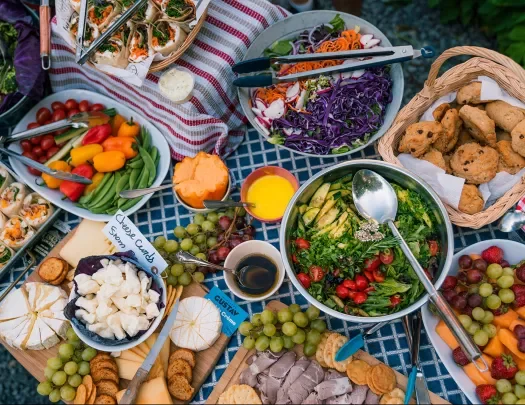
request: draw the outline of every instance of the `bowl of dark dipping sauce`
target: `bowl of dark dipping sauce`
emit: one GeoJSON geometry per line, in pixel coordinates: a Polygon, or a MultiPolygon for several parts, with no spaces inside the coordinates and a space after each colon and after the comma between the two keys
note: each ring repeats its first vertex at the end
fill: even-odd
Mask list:
{"type": "Polygon", "coordinates": [[[232,249],[223,266],[235,270],[240,276],[241,283],[235,276],[230,273],[224,272],[225,281],[229,289],[239,298],[246,301],[260,301],[265,299],[274,294],[280,287],[284,279],[285,272],[280,253],[274,246],[266,242],[257,240],[251,240],[243,243],[232,249]]]}

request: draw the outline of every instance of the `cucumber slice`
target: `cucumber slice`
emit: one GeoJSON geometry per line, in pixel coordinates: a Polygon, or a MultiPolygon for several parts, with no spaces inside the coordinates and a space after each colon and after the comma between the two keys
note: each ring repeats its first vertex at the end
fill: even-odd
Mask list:
{"type": "Polygon", "coordinates": [[[311,207],[320,208],[323,204],[325,200],[330,189],[331,183],[324,183],[319,187],[311,198],[309,206],[311,207]]]}
{"type": "Polygon", "coordinates": [[[328,198],[325,202],[320,211],[318,215],[318,217],[319,219],[323,217],[329,210],[335,206],[336,202],[337,201],[333,198],[328,198]]]}
{"type": "Polygon", "coordinates": [[[301,204],[303,205],[300,205],[298,209],[300,214],[302,215],[307,211],[308,207],[306,204],[301,204]]]}
{"type": "Polygon", "coordinates": [[[308,226],[312,223],[317,216],[320,211],[320,208],[309,208],[303,216],[302,218],[304,222],[305,225],[308,226]]]}
{"type": "Polygon", "coordinates": [[[340,212],[338,208],[332,208],[322,217],[316,222],[316,228],[320,230],[329,225],[333,223],[336,219],[339,213],[340,212]]]}
{"type": "Polygon", "coordinates": [[[343,187],[342,183],[338,182],[337,183],[333,183],[330,187],[330,191],[338,190],[342,188],[343,187]]]}

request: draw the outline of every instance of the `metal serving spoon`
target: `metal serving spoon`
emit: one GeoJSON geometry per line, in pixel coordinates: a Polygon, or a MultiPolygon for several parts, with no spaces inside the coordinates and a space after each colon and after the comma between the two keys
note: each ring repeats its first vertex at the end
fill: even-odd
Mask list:
{"type": "Polygon", "coordinates": [[[498,225],[498,229],[502,231],[507,233],[515,231],[519,229],[525,225],[525,212],[519,211],[515,211],[511,212],[507,212],[500,221],[498,225]]]}
{"type": "Polygon", "coordinates": [[[392,186],[381,176],[370,170],[364,169],[356,172],[352,185],[353,199],[359,213],[368,220],[373,220],[381,224],[387,223],[394,236],[399,240],[400,247],[429,295],[429,299],[435,306],[440,316],[451,331],[463,350],[481,372],[488,370],[488,365],[482,357],[481,352],[464,329],[449,305],[427,276],[394,223],[397,214],[398,202],[396,194],[392,186]],[[477,360],[483,364],[483,370],[477,360]]]}

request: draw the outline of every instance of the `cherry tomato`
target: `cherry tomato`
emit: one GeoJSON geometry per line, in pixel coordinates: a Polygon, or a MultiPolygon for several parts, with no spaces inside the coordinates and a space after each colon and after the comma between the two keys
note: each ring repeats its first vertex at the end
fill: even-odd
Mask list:
{"type": "Polygon", "coordinates": [[[367,294],[364,292],[357,292],[355,293],[354,293],[352,298],[355,304],[359,305],[364,303],[367,299],[367,294]]]}
{"type": "Polygon", "coordinates": [[[25,151],[21,154],[24,156],[32,160],[37,160],[37,156],[31,151],[25,151]]]}
{"type": "Polygon", "coordinates": [[[51,107],[53,111],[60,110],[65,110],[66,107],[65,106],[62,102],[56,101],[51,104],[51,107]]]}
{"type": "Polygon", "coordinates": [[[394,259],[394,253],[392,249],[388,248],[380,253],[379,257],[381,262],[386,265],[391,264],[394,259]]]}
{"type": "Polygon", "coordinates": [[[63,109],[56,109],[58,110],[54,110],[53,114],[53,118],[52,118],[54,122],[62,120],[66,118],[66,111],[63,109]]]}
{"type": "Polygon", "coordinates": [[[370,286],[363,291],[368,294],[369,292],[374,291],[375,291],[375,287],[374,286],[370,286]]]}
{"type": "Polygon", "coordinates": [[[37,158],[41,156],[45,155],[45,153],[41,147],[39,146],[34,146],[32,150],[33,153],[37,158]]]}
{"type": "Polygon", "coordinates": [[[292,254],[292,261],[293,263],[297,263],[299,262],[296,255],[294,254],[292,254]]]}
{"type": "Polygon", "coordinates": [[[373,257],[365,260],[363,266],[363,270],[367,271],[371,271],[378,267],[381,263],[381,261],[379,257],[379,255],[377,255],[373,257]]]}
{"type": "Polygon", "coordinates": [[[56,145],[54,138],[52,135],[45,135],[42,139],[40,145],[41,148],[45,151],[56,145]]]}
{"type": "Polygon", "coordinates": [[[31,129],[41,127],[39,126],[41,125],[36,122],[32,122],[27,125],[27,129],[31,129]]]}
{"type": "Polygon", "coordinates": [[[390,307],[394,307],[400,304],[401,302],[401,297],[397,294],[390,297],[390,307]]]}
{"type": "Polygon", "coordinates": [[[378,268],[373,270],[373,275],[375,282],[379,282],[380,283],[384,281],[385,280],[385,276],[382,271],[378,268]]]}
{"type": "Polygon", "coordinates": [[[79,104],[78,108],[81,112],[85,112],[89,111],[89,102],[86,100],[82,100],[79,104]]]}
{"type": "Polygon", "coordinates": [[[311,283],[311,279],[309,275],[305,273],[299,273],[297,276],[298,280],[300,281],[304,288],[308,289],[310,287],[311,283]]]}
{"type": "Polygon", "coordinates": [[[30,142],[34,145],[39,145],[43,137],[43,135],[39,135],[41,136],[37,136],[30,139],[30,142]]]}
{"type": "Polygon", "coordinates": [[[437,241],[433,240],[429,240],[428,243],[430,254],[431,256],[435,256],[438,254],[439,248],[437,241]]]}
{"type": "Polygon", "coordinates": [[[295,243],[299,250],[300,249],[309,249],[310,247],[310,243],[306,240],[302,238],[297,238],[295,241],[295,243]]]}
{"type": "Polygon", "coordinates": [[[24,140],[20,142],[22,149],[24,152],[29,151],[31,151],[32,147],[32,145],[30,141],[28,140],[24,140]]]}
{"type": "Polygon", "coordinates": [[[45,107],[43,107],[39,109],[36,114],[36,119],[39,124],[42,125],[47,121],[51,119],[52,115],[51,111],[47,108],[45,107]]]}
{"type": "Polygon", "coordinates": [[[355,278],[356,288],[358,291],[362,291],[366,289],[368,287],[369,283],[366,277],[362,275],[358,274],[355,278]]]}
{"type": "Polygon", "coordinates": [[[46,163],[47,159],[48,160],[46,155],[44,155],[40,156],[37,160],[38,162],[43,164],[46,163]]]}
{"type": "Polygon", "coordinates": [[[374,282],[375,281],[373,275],[372,271],[365,271],[363,272],[365,276],[370,282],[374,282]]]}
{"type": "Polygon", "coordinates": [[[351,290],[355,290],[357,289],[356,284],[357,283],[353,280],[352,280],[346,279],[348,280],[344,280],[342,284],[343,284],[343,286],[351,290]]]}
{"type": "Polygon", "coordinates": [[[320,266],[312,265],[309,269],[311,275],[314,282],[318,282],[322,280],[324,276],[324,271],[320,266]]]}
{"type": "Polygon", "coordinates": [[[95,104],[94,104],[90,107],[90,111],[101,111],[105,109],[105,106],[103,104],[97,103],[95,104]]]}
{"type": "Polygon", "coordinates": [[[350,290],[341,284],[336,287],[335,292],[338,297],[342,299],[347,299],[349,295],[350,290]]]}
{"type": "Polygon", "coordinates": [[[339,268],[335,268],[333,271],[334,278],[335,277],[339,277],[340,271],[340,269],[339,268]]]}
{"type": "Polygon", "coordinates": [[[29,173],[36,176],[41,176],[42,173],[38,170],[32,167],[27,166],[29,167],[27,167],[29,173]]]}
{"type": "Polygon", "coordinates": [[[67,116],[68,118],[80,113],[80,111],[77,107],[76,109],[72,109],[68,110],[67,116]]]}
{"type": "Polygon", "coordinates": [[[72,99],[68,99],[65,103],[65,108],[68,110],[78,109],[78,103],[76,100],[72,99]]]}
{"type": "Polygon", "coordinates": [[[60,149],[59,147],[55,146],[54,146],[47,150],[47,152],[46,156],[48,160],[57,153],[60,149]]]}

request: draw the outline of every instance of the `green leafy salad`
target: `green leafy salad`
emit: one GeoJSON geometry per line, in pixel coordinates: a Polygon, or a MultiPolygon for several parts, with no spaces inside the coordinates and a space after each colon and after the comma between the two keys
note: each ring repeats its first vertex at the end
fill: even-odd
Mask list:
{"type": "MultiPolygon", "coordinates": [[[[379,316],[396,312],[411,305],[425,292],[417,276],[399,247],[399,242],[386,226],[367,221],[360,217],[352,201],[352,176],[348,175],[332,183],[324,183],[316,191],[308,203],[299,207],[299,217],[293,233],[292,258],[297,278],[308,292],[320,302],[335,310],[356,316],[379,316]]],[[[429,205],[421,199],[417,193],[392,184],[398,197],[398,211],[395,224],[429,277],[433,277],[438,269],[437,255],[439,248],[436,236],[436,219],[429,205]]]]}

